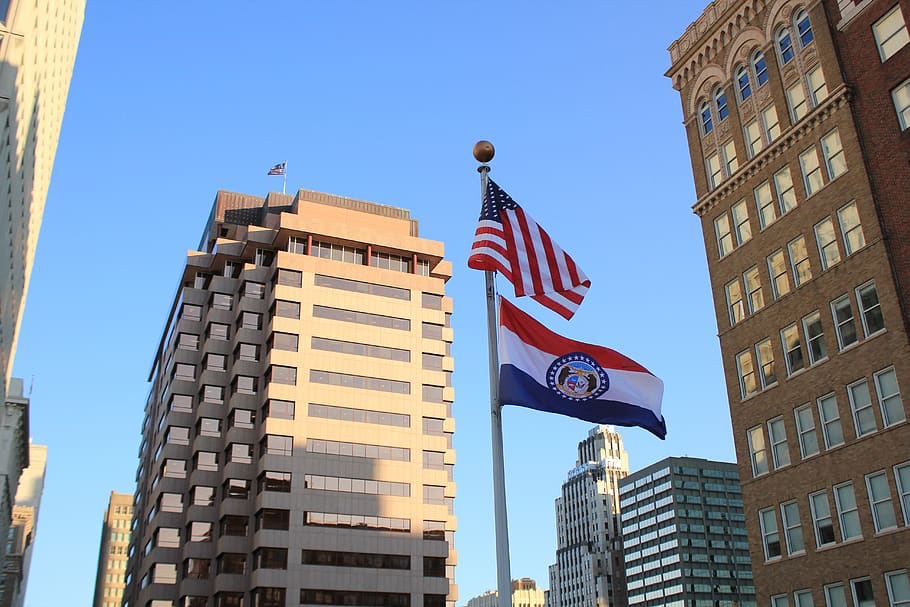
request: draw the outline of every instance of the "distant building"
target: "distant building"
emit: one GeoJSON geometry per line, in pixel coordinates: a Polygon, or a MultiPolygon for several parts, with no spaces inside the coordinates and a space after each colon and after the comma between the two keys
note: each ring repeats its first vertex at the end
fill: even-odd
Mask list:
{"type": "Polygon", "coordinates": [[[10,374],[47,194],[85,10],[85,0],[0,0],[0,185],[0,328],[0,400],[5,393],[10,374]]]}
{"type": "Polygon", "coordinates": [[[124,590],[127,565],[127,554],[130,538],[130,528],[133,512],[133,495],[117,493],[112,491],[110,496],[109,503],[104,515],[94,594],[93,607],[121,607],[124,590]]]}
{"type": "MultiPolygon", "coordinates": [[[[0,412],[0,482],[0,538],[8,538],[12,519],[14,501],[22,471],[29,466],[29,399],[24,395],[22,379],[12,377],[3,408],[0,412]]],[[[0,546],[0,557],[5,556],[7,547],[3,542],[0,546]]]]}
{"type": "MultiPolygon", "coordinates": [[[[535,580],[528,578],[520,578],[522,579],[512,580],[512,607],[545,607],[546,601],[545,596],[545,592],[537,587],[535,580]]],[[[498,591],[492,590],[473,598],[467,602],[465,607],[499,607],[498,598],[498,591]]]]}
{"type": "Polygon", "coordinates": [[[550,586],[547,599],[549,607],[623,607],[625,603],[625,589],[618,524],[619,501],[618,488],[620,480],[628,474],[628,457],[623,447],[622,439],[614,427],[601,425],[589,431],[587,438],[579,443],[576,467],[569,472],[567,481],[562,486],[561,495],[556,501],[557,549],[556,562],[549,567],[550,586]]]}
{"type": "Polygon", "coordinates": [[[24,603],[32,553],[37,530],[39,508],[44,486],[47,458],[47,446],[31,444],[29,448],[29,466],[22,471],[16,496],[3,570],[2,587],[0,591],[0,607],[21,607],[24,603]]]}
{"type": "Polygon", "coordinates": [[[685,607],[693,605],[751,607],[756,605],[739,482],[736,464],[688,457],[670,457],[632,473],[620,482],[622,539],[629,607],[685,607]]]}

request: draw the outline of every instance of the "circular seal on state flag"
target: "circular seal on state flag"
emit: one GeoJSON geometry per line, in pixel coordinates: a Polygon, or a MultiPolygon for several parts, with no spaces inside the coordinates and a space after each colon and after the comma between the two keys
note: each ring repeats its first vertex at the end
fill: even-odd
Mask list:
{"type": "Polygon", "coordinates": [[[609,387],[609,378],[605,370],[590,356],[582,352],[574,352],[562,356],[554,361],[547,370],[547,384],[549,388],[564,398],[575,402],[579,402],[594,399],[603,394],[609,387]]]}

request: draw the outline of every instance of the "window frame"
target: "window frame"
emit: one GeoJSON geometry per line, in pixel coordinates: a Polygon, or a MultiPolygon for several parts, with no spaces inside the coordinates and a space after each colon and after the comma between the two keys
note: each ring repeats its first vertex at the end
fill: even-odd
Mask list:
{"type": "Polygon", "coordinates": [[[818,433],[811,403],[806,403],[794,409],[794,415],[795,425],[797,432],[801,458],[806,459],[816,456],[820,453],[820,445],[818,439],[818,433]],[[811,427],[804,424],[804,416],[799,415],[801,412],[808,413],[808,417],[811,422],[811,427]],[[810,448],[812,444],[808,444],[805,437],[812,436],[811,441],[814,442],[814,450],[810,448]]]}
{"type": "Polygon", "coordinates": [[[881,62],[883,63],[892,57],[910,42],[906,21],[902,13],[899,2],[879,19],[873,23],[871,27],[876,47],[878,51],[881,62]],[[893,17],[895,13],[899,13],[901,26],[889,32],[883,32],[886,36],[882,36],[879,29],[889,18],[893,17]],[[904,40],[898,47],[886,52],[885,46],[890,42],[899,36],[902,31],[904,40]]]}
{"type": "Polygon", "coordinates": [[[788,466],[792,463],[789,452],[789,445],[787,440],[785,424],[783,416],[778,416],[766,422],[768,432],[769,444],[772,457],[772,461],[775,471],[788,466]]]}
{"type": "Polygon", "coordinates": [[[852,481],[848,481],[834,486],[833,491],[841,536],[843,542],[858,540],[863,538],[862,528],[859,517],[858,509],[858,505],[855,494],[855,488],[852,481]],[[842,491],[847,489],[849,488],[852,505],[845,504],[842,495],[846,495],[842,491]],[[855,526],[856,534],[847,535],[849,528],[855,526]]]}
{"type": "Polygon", "coordinates": [[[856,329],[856,319],[852,309],[852,303],[848,294],[845,294],[831,301],[830,306],[835,327],[838,345],[840,351],[852,346],[860,341],[860,336],[856,329]],[[849,312],[850,316],[842,321],[838,315],[838,303],[846,302],[846,308],[849,312]],[[846,343],[844,331],[841,329],[849,323],[852,333],[852,340],[846,343]]]}
{"type": "Polygon", "coordinates": [[[854,422],[855,437],[859,439],[869,435],[874,434],[878,431],[878,426],[874,411],[874,406],[872,402],[872,392],[869,388],[868,380],[864,377],[847,385],[848,400],[850,404],[851,415],[854,422]],[[857,400],[857,390],[863,386],[868,397],[868,403],[862,403],[857,400]],[[871,430],[865,421],[871,420],[871,430]],[[863,416],[867,411],[870,417],[863,416]]]}
{"type": "Polygon", "coordinates": [[[829,216],[823,219],[814,225],[813,229],[821,263],[822,272],[840,263],[841,257],[838,240],[833,218],[829,216]]]}
{"type": "Polygon", "coordinates": [[[877,292],[877,288],[874,280],[870,280],[855,289],[855,294],[865,337],[869,338],[885,330],[885,324],[881,306],[881,302],[877,292]],[[875,294],[875,304],[868,308],[864,307],[865,303],[863,299],[863,290],[867,291],[870,287],[875,294]],[[881,328],[876,328],[870,327],[870,322],[868,318],[876,309],[881,320],[881,328]]]}
{"type": "Polygon", "coordinates": [[[887,532],[898,528],[898,518],[892,501],[887,472],[883,470],[864,475],[870,509],[876,534],[887,532]],[[876,498],[873,491],[872,479],[883,479],[886,495],[876,498]],[[879,506],[885,506],[890,510],[890,514],[894,521],[893,525],[883,526],[879,509],[879,506]]]}
{"type": "Polygon", "coordinates": [[[776,508],[771,508],[762,509],[758,511],[764,557],[765,562],[774,561],[783,558],[783,553],[779,529],[777,522],[776,508]],[[772,554],[772,549],[776,542],[776,554],[772,554]],[[769,530],[771,521],[773,522],[774,528],[769,530]],[[771,520],[769,521],[768,514],[771,520]]]}
{"type": "Polygon", "coordinates": [[[833,523],[828,496],[826,490],[822,490],[811,493],[807,496],[809,501],[815,539],[817,548],[822,548],[837,544],[833,523]],[[831,540],[826,542],[822,542],[821,530],[820,523],[826,520],[829,520],[831,540]],[[816,498],[823,497],[825,506],[827,510],[827,514],[823,515],[819,515],[816,505],[816,498]]]}
{"type": "Polygon", "coordinates": [[[904,407],[896,372],[893,366],[875,372],[873,377],[877,399],[882,418],[884,428],[899,424],[907,420],[906,411],[904,407]],[[889,373],[893,375],[893,382],[896,388],[896,392],[887,395],[883,394],[883,389],[881,379],[882,376],[889,373]],[[891,420],[891,412],[886,406],[886,401],[896,398],[899,405],[900,419],[891,420]]]}
{"type": "Polygon", "coordinates": [[[821,396],[816,399],[817,409],[819,413],[819,418],[826,450],[845,444],[845,437],[836,393],[831,393],[821,396]],[[834,410],[838,417],[828,418],[825,409],[825,403],[834,403],[834,410]],[[833,428],[836,423],[840,437],[839,442],[834,442],[831,435],[829,428],[833,428]]]}

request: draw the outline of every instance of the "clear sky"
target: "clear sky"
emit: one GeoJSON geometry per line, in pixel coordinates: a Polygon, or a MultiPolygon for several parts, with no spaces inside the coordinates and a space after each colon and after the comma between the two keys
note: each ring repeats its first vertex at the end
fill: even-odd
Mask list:
{"type": "MultiPolygon", "coordinates": [[[[592,280],[592,289],[570,323],[531,301],[518,303],[552,329],[575,339],[611,346],[638,360],[665,381],[664,413],[669,433],[663,443],[639,428],[622,430],[633,471],[671,454],[732,460],[734,453],[699,219],[691,212],[694,192],[678,94],[663,74],[669,66],[668,47],[702,11],[708,0],[524,2],[206,1],[112,2],[89,1],[13,371],[33,386],[30,428],[34,441],[49,445],[48,470],[27,597],[29,607],[91,604],[103,511],[111,490],[132,493],[149,369],[188,249],[196,247],[218,188],[257,195],[281,189],[281,178],[265,176],[272,164],[289,161],[288,191],[301,187],[407,208],[420,222],[420,236],[443,241],[455,272],[446,290],[455,300],[456,483],[459,603],[496,586],[483,275],[465,267],[479,208],[479,180],[471,150],[475,140],[490,139],[497,148],[491,175],[571,254],[592,280]]],[[[529,576],[548,588],[547,566],[555,560],[555,500],[591,423],[510,407],[503,414],[513,577],[529,576]]]]}

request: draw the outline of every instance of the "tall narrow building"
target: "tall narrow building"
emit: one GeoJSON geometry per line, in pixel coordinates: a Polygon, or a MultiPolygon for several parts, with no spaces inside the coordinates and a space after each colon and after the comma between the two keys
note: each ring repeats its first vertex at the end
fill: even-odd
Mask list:
{"type": "Polygon", "coordinates": [[[667,73],[681,97],[697,197],[693,208],[701,221],[722,354],[759,605],[891,605],[910,602],[910,428],[902,392],[910,388],[910,225],[906,198],[910,187],[910,39],[906,22],[910,4],[889,0],[775,0],[718,0],[669,47],[672,65],[667,73]]]}
{"type": "Polygon", "coordinates": [[[272,193],[264,198],[219,191],[198,251],[190,251],[154,362],[142,436],[125,604],[134,607],[284,607],[288,605],[370,605],[378,607],[454,607],[457,596],[454,580],[454,481],[451,299],[444,295],[452,264],[443,259],[443,243],[419,238],[417,221],[406,210],[302,189],[295,196],[272,193]]]}
{"type": "Polygon", "coordinates": [[[43,493],[47,461],[47,445],[29,444],[29,466],[21,472],[12,513],[12,525],[8,536],[7,553],[4,559],[2,593],[0,593],[0,607],[22,607],[24,603],[34,544],[36,539],[41,498],[43,493]]]}
{"type": "Polygon", "coordinates": [[[628,475],[628,457],[623,447],[622,438],[613,426],[600,425],[590,430],[586,439],[578,443],[578,459],[562,488],[561,495],[556,501],[557,549],[556,562],[549,567],[550,586],[547,601],[548,607],[622,607],[626,604],[625,587],[619,531],[619,480],[628,475]]]}
{"type": "Polygon", "coordinates": [[[41,223],[85,10],[85,0],[2,0],[0,4],[0,176],[0,308],[0,400],[4,396],[9,380],[41,223]]]}
{"type": "Polygon", "coordinates": [[[127,555],[131,533],[130,529],[133,517],[133,495],[117,493],[112,491],[103,520],[94,594],[93,607],[121,607],[125,585],[127,555]]]}

